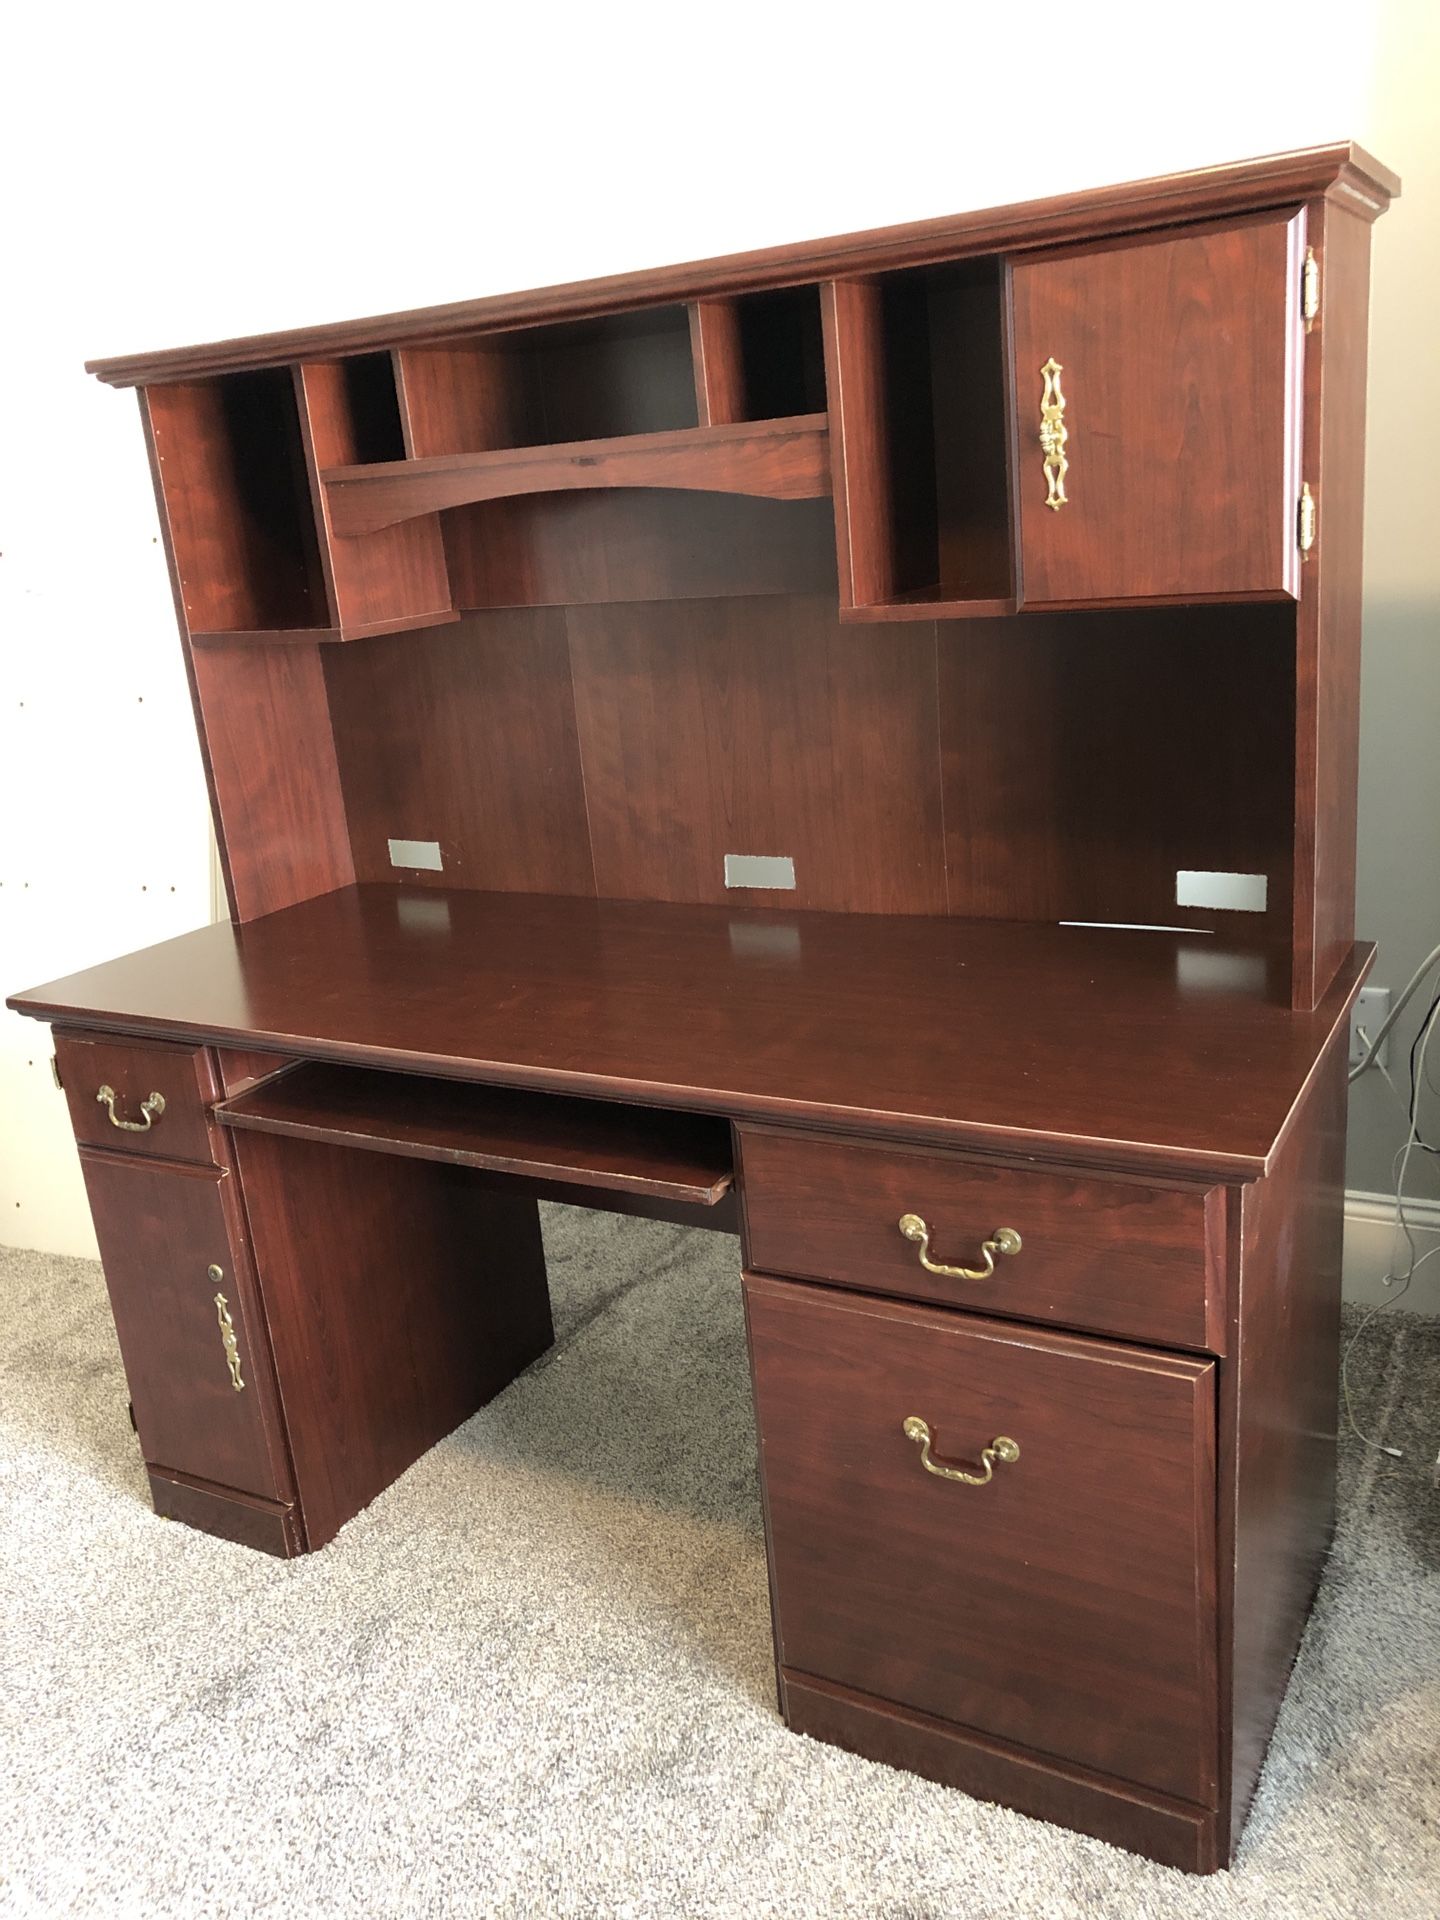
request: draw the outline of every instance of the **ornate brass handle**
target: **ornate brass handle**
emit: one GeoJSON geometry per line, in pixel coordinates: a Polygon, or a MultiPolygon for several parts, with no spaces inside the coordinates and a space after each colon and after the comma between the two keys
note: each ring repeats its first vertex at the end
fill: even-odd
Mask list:
{"type": "MultiPolygon", "coordinates": [[[[238,1392],[244,1390],[245,1385],[240,1372],[241,1363],[237,1338],[225,1295],[217,1290],[214,1301],[224,1349],[233,1388],[238,1392]]],[[[208,1276],[212,1284],[224,1279],[223,1268],[213,1264],[208,1269],[208,1276]]]]}
{"type": "Polygon", "coordinates": [[[115,1109],[117,1096],[110,1086],[103,1084],[97,1092],[96,1101],[105,1106],[112,1126],[125,1131],[148,1132],[156,1119],[163,1115],[166,1104],[163,1094],[153,1090],[141,1103],[140,1112],[143,1117],[137,1121],[127,1120],[118,1116],[115,1109]]]}
{"type": "Polygon", "coordinates": [[[992,1480],[995,1462],[1012,1463],[1020,1458],[1020,1448],[1014,1440],[1006,1436],[999,1436],[981,1451],[977,1469],[946,1465],[931,1458],[932,1433],[926,1421],[918,1416],[908,1416],[903,1423],[903,1433],[920,1447],[921,1463],[927,1472],[942,1478],[974,1486],[984,1486],[992,1480]]]}
{"type": "Polygon", "coordinates": [[[1047,484],[1046,505],[1057,512],[1067,502],[1065,479],[1069,465],[1066,453],[1068,434],[1064,419],[1066,402],[1059,382],[1063,367],[1051,357],[1041,369],[1044,384],[1041,398],[1039,440],[1044,457],[1044,471],[1047,484]]]}
{"type": "Polygon", "coordinates": [[[995,1273],[995,1255],[1013,1256],[1021,1250],[1021,1236],[1013,1228],[1000,1227],[992,1237],[982,1242],[981,1251],[985,1264],[978,1268],[942,1265],[929,1257],[929,1229],[923,1218],[911,1212],[901,1217],[898,1223],[902,1236],[919,1246],[918,1260],[927,1272],[942,1277],[976,1281],[988,1279],[995,1273]]]}

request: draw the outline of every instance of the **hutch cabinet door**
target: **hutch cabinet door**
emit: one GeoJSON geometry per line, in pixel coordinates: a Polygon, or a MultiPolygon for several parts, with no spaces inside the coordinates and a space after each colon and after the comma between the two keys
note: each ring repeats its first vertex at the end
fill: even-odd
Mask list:
{"type": "Polygon", "coordinates": [[[226,1177],[219,1168],[164,1166],[112,1153],[82,1152],[82,1164],[143,1456],[148,1464],[271,1500],[290,1497],[277,1456],[276,1418],[268,1350],[257,1343],[256,1327],[246,1310],[249,1284],[239,1271],[221,1190],[226,1177]]]}
{"type": "Polygon", "coordinates": [[[1298,597],[1300,557],[1297,538],[1304,215],[1277,212],[1234,223],[1019,260],[1012,269],[1013,379],[1018,435],[1017,481],[1023,605],[1031,606],[1140,601],[1298,597]]]}

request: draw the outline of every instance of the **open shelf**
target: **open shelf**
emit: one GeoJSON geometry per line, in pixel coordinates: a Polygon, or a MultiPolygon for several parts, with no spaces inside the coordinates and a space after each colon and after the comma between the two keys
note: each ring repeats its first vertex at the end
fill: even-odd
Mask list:
{"type": "Polygon", "coordinates": [[[822,497],[831,490],[827,421],[823,413],[787,419],[642,434],[610,439],[331,468],[321,474],[330,525],[337,535],[355,537],[451,508],[528,494],[620,487],[730,492],[786,500],[822,497]]]}
{"type": "Polygon", "coordinates": [[[837,532],[841,548],[843,617],[856,620],[984,616],[1015,611],[1015,589],[1007,444],[1003,268],[994,258],[831,286],[827,337],[828,375],[836,445],[837,532]]]}
{"type": "Polygon", "coordinates": [[[207,632],[311,630],[331,624],[325,575],[310,491],[294,375],[288,366],[149,389],[147,403],[187,627],[207,632]]]}
{"type": "Polygon", "coordinates": [[[672,307],[463,340],[443,346],[400,350],[395,357],[407,452],[414,458],[547,446],[681,430],[699,425],[692,372],[687,309],[672,307]]]}
{"type": "Polygon", "coordinates": [[[214,1108],[218,1118],[229,1127],[302,1138],[339,1146],[443,1162],[541,1181],[551,1186],[597,1189],[706,1208],[720,1204],[734,1183],[729,1125],[706,1116],[490,1087],[399,1073],[308,1063],[276,1074],[214,1108]]]}
{"type": "Polygon", "coordinates": [[[697,407],[702,425],[773,419],[820,412],[827,408],[819,287],[810,286],[693,303],[689,312],[697,407]]]}

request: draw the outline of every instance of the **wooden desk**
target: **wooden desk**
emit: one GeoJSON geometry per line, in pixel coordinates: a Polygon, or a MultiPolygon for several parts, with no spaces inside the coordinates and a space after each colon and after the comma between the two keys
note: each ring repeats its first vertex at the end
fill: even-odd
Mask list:
{"type": "Polygon", "coordinates": [[[157,1510],[279,1555],[311,1551],[544,1350],[552,1337],[536,1199],[555,1198],[741,1232],[781,1707],[792,1726],[1199,1872],[1231,1859],[1329,1539],[1333,1489],[1347,1013],[1372,951],[1353,940],[1353,839],[1367,230],[1397,184],[1357,149],[1336,147],[951,221],[448,309],[101,364],[103,379],[140,386],[232,919],[10,999],[53,1026],[157,1510]]]}

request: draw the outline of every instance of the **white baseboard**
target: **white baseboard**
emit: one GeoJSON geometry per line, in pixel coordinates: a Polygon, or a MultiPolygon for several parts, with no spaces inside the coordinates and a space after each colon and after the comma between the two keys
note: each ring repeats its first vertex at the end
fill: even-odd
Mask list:
{"type": "MultiPolygon", "coordinates": [[[[1393,1263],[1409,1262],[1404,1239],[1395,1226],[1396,1209],[1393,1196],[1351,1191],[1346,1194],[1342,1292],[1347,1300],[1370,1305],[1393,1298],[1395,1289],[1382,1284],[1393,1263]]],[[[1406,1200],[1406,1217],[1416,1245],[1417,1260],[1440,1247],[1440,1200],[1406,1200]]],[[[1440,1315],[1440,1254],[1420,1269],[1402,1298],[1405,1309],[1440,1315]]]]}

